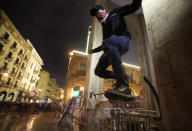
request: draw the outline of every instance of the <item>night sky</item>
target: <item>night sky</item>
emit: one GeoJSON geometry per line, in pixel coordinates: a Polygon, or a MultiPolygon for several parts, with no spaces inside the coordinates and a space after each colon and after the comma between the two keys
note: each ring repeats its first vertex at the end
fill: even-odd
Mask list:
{"type": "Polygon", "coordinates": [[[51,73],[51,77],[57,79],[57,83],[61,86],[64,86],[65,82],[65,77],[67,69],[68,59],[68,52],[73,49],[81,51],[85,51],[87,38],[88,26],[91,25],[91,17],[89,14],[89,10],[92,5],[92,0],[5,0],[0,2],[0,8],[4,10],[4,11],[8,16],[24,38],[28,38],[31,42],[39,54],[42,59],[44,63],[43,69],[51,73]]]}

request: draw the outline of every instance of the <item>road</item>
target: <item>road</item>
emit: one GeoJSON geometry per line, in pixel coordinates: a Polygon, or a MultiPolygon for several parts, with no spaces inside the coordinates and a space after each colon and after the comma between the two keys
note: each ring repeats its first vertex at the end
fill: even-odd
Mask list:
{"type": "Polygon", "coordinates": [[[47,113],[29,114],[25,114],[7,113],[0,113],[0,131],[65,131],[65,130],[67,131],[67,129],[59,126],[58,127],[56,122],[58,118],[58,114],[56,113],[47,113]]]}

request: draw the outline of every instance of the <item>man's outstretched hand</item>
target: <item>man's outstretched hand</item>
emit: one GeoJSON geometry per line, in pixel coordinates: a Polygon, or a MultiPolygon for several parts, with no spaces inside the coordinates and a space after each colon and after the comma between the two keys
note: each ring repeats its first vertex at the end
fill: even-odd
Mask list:
{"type": "Polygon", "coordinates": [[[88,53],[89,54],[93,54],[93,50],[89,50],[88,53]]]}
{"type": "Polygon", "coordinates": [[[89,50],[88,53],[89,54],[97,53],[98,52],[102,51],[102,45],[94,49],[89,50]]]}

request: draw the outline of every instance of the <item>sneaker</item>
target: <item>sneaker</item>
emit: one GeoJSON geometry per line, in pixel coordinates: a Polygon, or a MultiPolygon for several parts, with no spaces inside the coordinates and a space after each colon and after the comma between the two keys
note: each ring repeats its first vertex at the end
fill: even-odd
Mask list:
{"type": "Polygon", "coordinates": [[[112,87],[113,89],[119,92],[127,94],[133,94],[130,92],[132,92],[130,88],[129,89],[129,85],[127,86],[124,84],[117,82],[113,84],[112,87]]]}
{"type": "Polygon", "coordinates": [[[128,89],[128,85],[127,87],[125,84],[121,83],[119,85],[118,83],[117,89],[121,92],[123,92],[127,90],[128,89]]]}

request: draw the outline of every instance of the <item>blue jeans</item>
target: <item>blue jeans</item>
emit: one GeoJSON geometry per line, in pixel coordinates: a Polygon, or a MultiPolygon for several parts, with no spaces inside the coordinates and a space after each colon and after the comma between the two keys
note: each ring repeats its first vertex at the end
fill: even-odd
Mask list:
{"type": "Polygon", "coordinates": [[[127,52],[129,48],[129,43],[130,39],[128,37],[122,36],[118,36],[114,35],[109,38],[104,40],[103,43],[103,47],[104,53],[100,58],[98,63],[95,69],[95,74],[100,77],[103,78],[108,78],[115,79],[118,81],[122,81],[123,77],[123,73],[122,64],[121,56],[127,52]],[[113,71],[106,70],[109,65],[113,65],[112,66],[113,71]]]}

